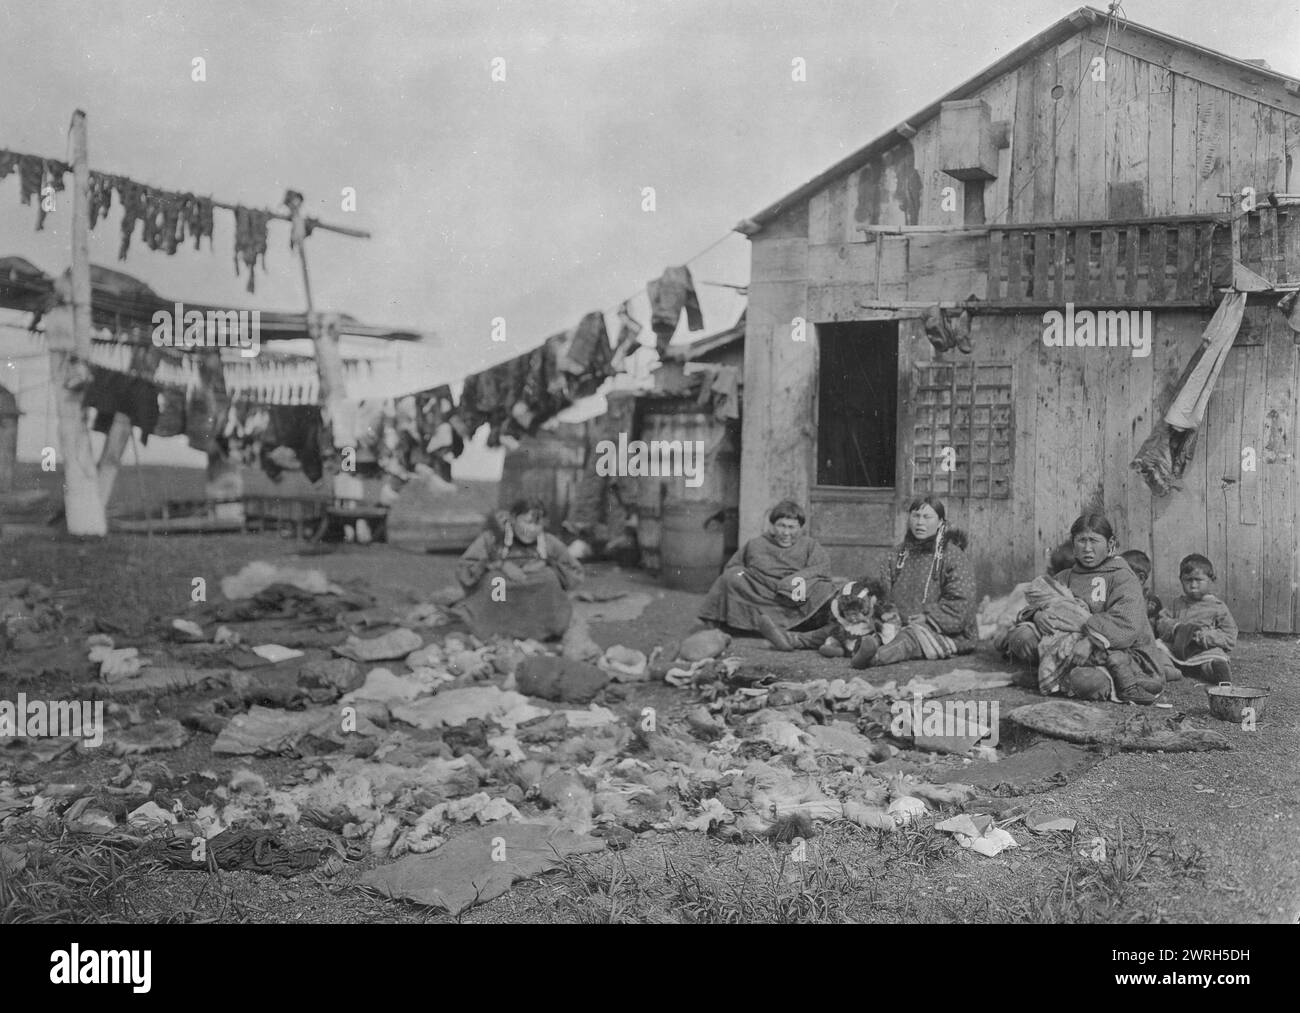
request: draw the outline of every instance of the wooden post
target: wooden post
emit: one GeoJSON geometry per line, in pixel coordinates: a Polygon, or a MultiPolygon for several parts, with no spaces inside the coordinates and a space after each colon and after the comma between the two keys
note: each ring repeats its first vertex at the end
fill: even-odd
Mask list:
{"type": "Polygon", "coordinates": [[[90,357],[91,307],[91,287],[89,253],[87,128],[85,113],[78,109],[73,115],[71,127],[74,180],[72,228],[71,307],[72,349],[51,347],[51,384],[57,405],[61,463],[64,475],[64,500],[67,530],[74,536],[104,536],[107,531],[106,518],[82,402],[84,386],[80,383],[90,357]]]}
{"type": "Polygon", "coordinates": [[[130,418],[122,413],[117,413],[113,420],[102,449],[97,468],[98,490],[101,502],[106,512],[110,501],[123,454],[133,435],[133,428],[130,418]]]}
{"type": "MultiPolygon", "coordinates": [[[[342,416],[346,389],[343,372],[336,317],[320,315],[315,313],[305,248],[306,224],[303,214],[303,196],[295,191],[288,191],[285,202],[291,213],[293,244],[298,252],[306,300],[308,329],[314,342],[319,381],[320,400],[325,410],[325,424],[333,427],[334,422],[342,416]]],[[[331,460],[327,472],[338,478],[335,462],[331,460]]]]}

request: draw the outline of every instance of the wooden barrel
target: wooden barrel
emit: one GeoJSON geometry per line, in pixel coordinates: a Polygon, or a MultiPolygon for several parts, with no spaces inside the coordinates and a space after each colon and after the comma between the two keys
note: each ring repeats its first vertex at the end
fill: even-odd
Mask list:
{"type": "MultiPolygon", "coordinates": [[[[668,582],[667,560],[661,557],[669,551],[664,544],[668,539],[667,510],[673,505],[706,504],[711,508],[702,516],[711,516],[726,507],[737,508],[739,503],[739,426],[718,421],[709,413],[700,410],[694,398],[667,398],[647,401],[637,436],[651,446],[658,442],[688,442],[705,453],[704,461],[694,460],[700,484],[690,486],[685,475],[657,475],[638,478],[637,510],[639,517],[638,537],[641,548],[642,566],[649,571],[662,573],[668,582]]],[[[734,513],[722,533],[724,550],[735,551],[738,529],[734,513]]],[[[678,523],[682,523],[683,514],[677,513],[678,523]]]]}
{"type": "Polygon", "coordinates": [[[722,509],[718,503],[693,501],[669,503],[665,506],[660,552],[662,563],[661,579],[668,587],[699,593],[707,591],[722,569],[725,561],[725,542],[724,525],[718,516],[722,509]]]}
{"type": "Polygon", "coordinates": [[[586,449],[585,428],[581,425],[566,425],[554,431],[542,429],[534,436],[522,439],[518,447],[505,455],[498,494],[498,506],[507,510],[517,499],[538,497],[548,506],[548,530],[558,533],[574,495],[575,488],[582,478],[586,467],[586,449]]]}

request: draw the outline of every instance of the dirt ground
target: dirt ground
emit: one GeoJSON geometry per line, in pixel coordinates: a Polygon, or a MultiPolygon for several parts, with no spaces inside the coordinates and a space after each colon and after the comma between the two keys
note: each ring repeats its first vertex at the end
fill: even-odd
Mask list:
{"type": "MultiPolygon", "coordinates": [[[[577,859],[461,916],[463,922],[1288,922],[1300,914],[1300,641],[1246,636],[1233,656],[1236,682],[1273,688],[1268,711],[1253,733],[1210,717],[1203,685],[1186,679],[1166,691],[1176,710],[1229,736],[1232,751],[1200,753],[1116,753],[1044,794],[1012,800],[1079,821],[1073,834],[1032,834],[1019,822],[1006,825],[1020,846],[989,859],[965,850],[928,824],[885,835],[841,821],[822,826],[808,845],[807,861],[795,862],[790,844],[732,843],[697,832],[647,833],[624,848],[577,859]],[[1104,841],[1105,860],[1096,861],[1097,841],[1104,841]]],[[[204,576],[210,587],[252,559],[318,568],[337,581],[363,580],[384,604],[417,602],[451,581],[455,555],[418,555],[383,546],[343,546],[305,551],[305,544],[268,535],[114,538],[97,545],[30,536],[0,540],[0,579],[29,576],[52,587],[69,610],[94,616],[131,636],[187,611],[192,577],[204,576]]],[[[0,877],[0,921],[440,922],[451,918],[418,905],[376,898],[356,886],[359,875],[373,860],[355,862],[333,877],[317,873],[286,879],[234,871],[212,876],[133,863],[130,857],[82,847],[65,836],[51,845],[75,851],[77,875],[53,886],[0,877]]],[[[593,566],[588,588],[648,592],[654,598],[636,621],[593,624],[592,634],[602,647],[618,643],[645,651],[679,637],[691,626],[698,597],[663,589],[646,574],[593,566]]],[[[296,767],[293,760],[213,756],[213,735],[197,733],[183,749],[159,755],[173,770],[229,772],[247,765],[271,782],[296,767]]],[[[741,639],[734,652],[788,679],[848,677],[847,664],[804,652],[780,655],[758,640],[741,639]]],[[[646,705],[678,718],[695,704],[693,691],[652,683],[609,705],[630,720],[646,705]]],[[[38,772],[46,782],[97,784],[110,780],[121,761],[81,751],[38,772]]],[[[1026,689],[1010,687],[973,695],[1000,701],[1005,749],[1011,753],[1029,743],[1013,736],[1004,716],[1014,707],[1042,699],[1026,689]]],[[[0,700],[35,689],[21,668],[0,658],[0,700]]],[[[912,753],[929,775],[955,771],[968,761],[912,753]]],[[[913,663],[866,673],[875,682],[934,671],[933,667],[913,663]]],[[[182,695],[148,702],[149,713],[170,714],[192,700],[182,695]]],[[[998,669],[1000,659],[985,651],[961,660],[961,667],[998,669]]],[[[42,697],[70,689],[79,679],[54,677],[40,682],[42,697]]]]}

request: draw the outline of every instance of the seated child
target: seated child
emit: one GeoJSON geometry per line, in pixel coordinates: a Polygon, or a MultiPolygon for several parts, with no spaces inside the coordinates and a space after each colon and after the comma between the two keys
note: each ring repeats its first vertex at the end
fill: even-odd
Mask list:
{"type": "Polygon", "coordinates": [[[883,588],[877,580],[859,579],[845,584],[830,602],[831,620],[818,629],[805,632],[781,631],[771,620],[760,620],[760,631],[777,650],[787,651],[803,649],[817,649],[822,656],[830,658],[852,656],[857,649],[863,636],[881,632],[883,626],[880,616],[883,588]]]}
{"type": "Polygon", "coordinates": [[[860,580],[847,583],[832,601],[831,608],[835,629],[819,648],[819,653],[827,658],[853,656],[857,650],[863,636],[880,633],[883,627],[880,616],[883,587],[876,580],[860,580]]]}
{"type": "MultiPolygon", "coordinates": [[[[1038,644],[1040,633],[1033,628],[1032,618],[1037,609],[1028,606],[1028,602],[1011,626],[998,632],[994,640],[994,646],[1005,658],[1023,661],[1035,665],[1039,664],[1038,644]]],[[[1067,540],[1052,550],[1044,576],[1051,578],[1056,574],[1071,568],[1075,562],[1073,543],[1067,540]]]]}
{"type": "Polygon", "coordinates": [[[1191,553],[1180,562],[1179,575],[1183,592],[1174,602],[1171,610],[1162,610],[1156,625],[1157,634],[1168,647],[1177,665],[1195,675],[1218,682],[1230,680],[1230,667],[1227,655],[1235,646],[1238,628],[1226,604],[1211,592],[1216,577],[1213,565],[1206,556],[1191,553]]]}
{"type": "Polygon", "coordinates": [[[1124,552],[1120,555],[1129,565],[1142,584],[1148,618],[1154,632],[1157,619],[1163,607],[1161,599],[1148,588],[1148,582],[1152,567],[1150,559],[1144,552],[1135,549],[1124,552]]]}
{"type": "Polygon", "coordinates": [[[1073,566],[1075,562],[1075,556],[1072,542],[1066,541],[1056,547],[1050,555],[1048,568],[1045,575],[1052,576],[1073,566]]]}

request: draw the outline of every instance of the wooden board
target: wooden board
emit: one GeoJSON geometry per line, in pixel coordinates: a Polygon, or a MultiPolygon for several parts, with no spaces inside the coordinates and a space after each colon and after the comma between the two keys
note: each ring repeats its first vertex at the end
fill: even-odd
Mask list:
{"type": "Polygon", "coordinates": [[[1173,77],[1167,70],[1152,66],[1149,70],[1147,107],[1147,190],[1149,214],[1164,215],[1177,213],[1174,208],[1173,124],[1173,77]]]}
{"type": "Polygon", "coordinates": [[[1259,166],[1258,175],[1261,192],[1286,192],[1285,145],[1284,126],[1285,114],[1268,106],[1261,105],[1256,107],[1256,123],[1257,129],[1256,156],[1259,166]]]}
{"type": "Polygon", "coordinates": [[[860,238],[860,233],[849,233],[848,226],[851,215],[848,186],[849,180],[847,176],[832,183],[827,189],[827,226],[825,242],[842,242],[860,238]]]}
{"type": "MultiPolygon", "coordinates": [[[[1113,52],[1130,55],[1220,89],[1255,99],[1283,110],[1295,110],[1298,102],[1296,95],[1288,91],[1284,82],[1274,75],[1264,75],[1221,59],[1217,54],[1137,32],[1116,32],[1112,30],[1109,35],[1109,47],[1113,52]]],[[[1099,44],[1107,36],[1106,25],[1102,22],[1093,24],[1086,32],[1099,44]]]]}
{"type": "Polygon", "coordinates": [[[1021,65],[1016,72],[1016,95],[1015,114],[1012,129],[1012,159],[1009,202],[1010,208],[1009,222],[1025,222],[1033,220],[1033,192],[1036,149],[1038,138],[1035,128],[1036,120],[1037,62],[1030,61],[1021,65]]]}
{"type": "Polygon", "coordinates": [[[1066,91],[1055,105],[1056,158],[1056,176],[1053,194],[1053,219],[1064,221],[1078,219],[1079,139],[1079,106],[1077,90],[1081,88],[1080,45],[1077,35],[1057,48],[1057,72],[1059,82],[1066,91]]]}
{"type": "Polygon", "coordinates": [[[752,243],[751,256],[751,283],[768,282],[805,281],[808,277],[808,243],[805,238],[782,239],[762,238],[752,243]]]}
{"type": "MultiPolygon", "coordinates": [[[[989,184],[986,194],[986,221],[992,223],[1004,223],[1008,221],[1008,204],[1012,171],[1012,143],[998,150],[998,164],[997,177],[989,184]]],[[[992,123],[1004,122],[1010,124],[1014,117],[1017,92],[1017,75],[1013,72],[1004,75],[981,92],[978,96],[989,105],[992,123]]]]}
{"type": "Polygon", "coordinates": [[[1300,185],[1300,115],[1284,115],[1283,120],[1284,167],[1285,180],[1283,190],[1288,193],[1297,192],[1291,188],[1300,185]]]}
{"type": "Polygon", "coordinates": [[[1258,192],[1267,192],[1260,189],[1260,168],[1257,156],[1258,126],[1257,119],[1258,104],[1245,98],[1234,95],[1229,99],[1230,117],[1229,165],[1226,191],[1240,193],[1243,187],[1251,186],[1258,192]]]}
{"type": "MultiPolygon", "coordinates": [[[[1077,98],[1079,109],[1078,166],[1078,218],[1082,220],[1107,218],[1108,189],[1107,184],[1107,113],[1109,81],[1115,68],[1114,53],[1108,56],[1106,71],[1107,82],[1095,81],[1091,73],[1084,76],[1077,98]]],[[[1102,55],[1101,45],[1093,40],[1085,40],[1081,45],[1080,53],[1081,69],[1090,67],[1093,59],[1102,55]]]]}
{"type": "Polygon", "coordinates": [[[1036,60],[1034,87],[1034,157],[1031,212],[1035,221],[1050,220],[1054,212],[1055,164],[1057,139],[1056,120],[1057,101],[1051,96],[1051,89],[1059,82],[1056,49],[1050,48],[1040,53],[1036,60]]]}
{"type": "Polygon", "coordinates": [[[1224,201],[1216,196],[1219,192],[1227,192],[1231,183],[1230,174],[1231,122],[1231,96],[1223,90],[1204,84],[1197,85],[1196,158],[1196,209],[1218,213],[1224,209],[1224,201]]]}
{"type": "MultiPolygon", "coordinates": [[[[1170,211],[1175,214],[1189,214],[1198,211],[1198,197],[1197,182],[1199,175],[1197,160],[1198,95],[1196,82],[1177,74],[1172,76],[1172,105],[1171,150],[1172,176],[1170,211]]],[[[1219,210],[1217,203],[1208,210],[1219,210]]]]}
{"type": "Polygon", "coordinates": [[[1220,594],[1228,604],[1243,631],[1252,633],[1258,629],[1261,583],[1259,526],[1241,524],[1242,464],[1243,431],[1250,358],[1262,359],[1262,350],[1253,346],[1235,346],[1229,352],[1222,372],[1208,406],[1203,431],[1207,451],[1208,495],[1209,505],[1207,554],[1216,567],[1220,594]]]}
{"type": "MultiPolygon", "coordinates": [[[[1200,442],[1179,484],[1184,487],[1164,497],[1152,497],[1153,588],[1164,601],[1171,601],[1179,592],[1178,561],[1190,552],[1204,552],[1207,540],[1206,449],[1200,442]]],[[[1200,341],[1203,329],[1202,316],[1192,313],[1155,313],[1155,327],[1153,376],[1154,406],[1161,414],[1167,409],[1172,388],[1200,341]]]]}
{"type": "Polygon", "coordinates": [[[1290,633],[1295,631],[1296,535],[1296,381],[1297,353],[1292,333],[1279,315],[1267,316],[1264,448],[1261,456],[1263,597],[1262,606],[1262,628],[1263,632],[1290,633]]]}
{"type": "MultiPolygon", "coordinates": [[[[1144,194],[1140,206],[1150,215],[1150,202],[1145,192],[1148,182],[1148,138],[1149,76],[1146,63],[1130,57],[1118,57],[1108,82],[1107,139],[1108,196],[1113,193],[1112,187],[1117,184],[1141,184],[1144,194]]],[[[1111,206],[1110,213],[1118,218],[1120,210],[1111,206]]]]}
{"type": "Polygon", "coordinates": [[[809,235],[808,239],[810,246],[821,245],[831,243],[830,212],[829,186],[812,196],[809,200],[809,235]]]}
{"type": "Polygon", "coordinates": [[[1141,442],[1149,432],[1151,414],[1152,356],[1133,358],[1129,349],[1118,348],[1099,355],[1105,362],[1105,373],[1101,378],[1105,407],[1102,421],[1103,451],[1098,460],[1102,471],[1105,507],[1121,542],[1121,552],[1133,547],[1151,554],[1150,534],[1151,495],[1140,476],[1129,466],[1141,442]]]}
{"type": "MultiPolygon", "coordinates": [[[[1035,374],[1031,380],[1036,396],[1033,451],[1037,457],[1034,491],[1035,498],[1034,523],[1037,544],[1044,546],[1054,546],[1066,538],[1071,525],[1091,491],[1081,489],[1079,479],[1083,470],[1084,448],[1093,444],[1083,433],[1087,396],[1084,387],[1085,355],[1096,349],[1048,348],[1040,345],[1035,374]]],[[[1091,464],[1097,459],[1091,455],[1087,458],[1091,464]]]]}
{"type": "Polygon", "coordinates": [[[912,141],[915,168],[921,180],[921,191],[917,221],[917,225],[962,225],[963,185],[943,172],[939,162],[938,139],[940,119],[936,117],[922,126],[912,141]],[[949,185],[956,191],[955,211],[947,212],[942,211],[942,190],[949,185]]]}
{"type": "Polygon", "coordinates": [[[1044,569],[1044,549],[1051,549],[1037,534],[1035,518],[1038,457],[1037,438],[1037,379],[1045,354],[1055,351],[1042,345],[1042,318],[1029,313],[1001,319],[1000,326],[987,328],[991,338],[1000,331],[1009,345],[1013,363],[1013,406],[1016,430],[1013,454],[1012,502],[1010,514],[1011,530],[1006,533],[1008,541],[1014,546],[1013,573],[1018,581],[1031,579],[1044,569]]]}
{"type": "Polygon", "coordinates": [[[964,233],[936,234],[915,234],[909,237],[908,266],[905,281],[908,301],[962,301],[973,293],[983,300],[987,292],[988,272],[986,263],[988,239],[985,235],[964,233]]]}
{"type": "Polygon", "coordinates": [[[818,245],[809,245],[807,249],[807,277],[820,285],[865,284],[874,285],[876,272],[876,244],[859,242],[818,245]]]}

